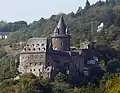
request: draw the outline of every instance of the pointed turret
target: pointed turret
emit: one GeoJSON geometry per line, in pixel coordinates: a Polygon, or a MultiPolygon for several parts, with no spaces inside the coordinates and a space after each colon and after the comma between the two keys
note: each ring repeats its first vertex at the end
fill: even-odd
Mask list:
{"type": "Polygon", "coordinates": [[[57,27],[59,30],[59,34],[64,35],[65,34],[66,26],[63,18],[62,15],[58,23],[57,27]]]}
{"type": "Polygon", "coordinates": [[[70,34],[68,28],[67,29],[63,18],[64,17],[61,17],[56,28],[55,28],[54,32],[52,36],[52,40],[53,50],[67,51],[71,50],[70,49],[70,37],[71,39],[70,34]]]}
{"type": "Polygon", "coordinates": [[[70,33],[68,27],[66,29],[66,35],[70,35],[70,33]]]}
{"type": "Polygon", "coordinates": [[[88,9],[90,7],[90,3],[89,0],[87,0],[86,3],[85,9],[88,9]]]}

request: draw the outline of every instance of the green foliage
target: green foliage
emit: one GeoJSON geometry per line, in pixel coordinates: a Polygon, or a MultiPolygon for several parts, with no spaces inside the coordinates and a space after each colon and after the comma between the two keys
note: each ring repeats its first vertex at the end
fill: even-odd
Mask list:
{"type": "Polygon", "coordinates": [[[64,80],[66,80],[66,76],[64,74],[60,73],[57,75],[56,74],[55,81],[51,83],[52,85],[52,89],[53,93],[70,93],[70,85],[64,80]]]}
{"type": "Polygon", "coordinates": [[[116,59],[112,59],[114,60],[111,60],[108,64],[106,69],[108,72],[113,73],[120,72],[120,60],[116,59]]]}
{"type": "Polygon", "coordinates": [[[0,61],[0,71],[1,69],[0,74],[0,81],[2,81],[2,80],[15,77],[18,73],[17,68],[18,67],[16,63],[15,65],[15,59],[13,57],[9,56],[5,56],[1,58],[0,61]]]}
{"type": "MultiPolygon", "coordinates": [[[[46,19],[43,18],[28,25],[25,21],[20,21],[12,23],[8,23],[3,21],[0,22],[0,27],[5,27],[9,28],[11,33],[10,34],[7,40],[0,40],[0,89],[0,93],[119,93],[120,89],[120,81],[119,83],[120,75],[116,72],[120,72],[120,62],[119,57],[115,55],[114,51],[119,51],[120,49],[120,0],[106,0],[106,2],[100,1],[96,2],[94,5],[90,5],[89,1],[87,0],[85,8],[83,10],[80,6],[77,12],[75,13],[72,12],[68,14],[64,14],[52,15],[50,18],[46,19]],[[50,80],[46,78],[47,79],[41,78],[39,79],[32,74],[25,74],[21,76],[19,80],[14,80],[13,78],[18,75],[17,68],[18,64],[19,63],[15,64],[15,58],[14,58],[10,56],[5,56],[6,54],[4,47],[4,45],[8,45],[8,43],[11,48],[17,48],[16,43],[20,42],[21,41],[27,41],[29,38],[34,37],[50,37],[56,26],[61,15],[64,17],[66,23],[70,29],[70,31],[72,35],[71,41],[71,45],[79,48],[81,43],[87,40],[90,40],[92,36],[96,36],[97,44],[102,46],[103,45],[107,45],[107,47],[104,47],[100,49],[97,49],[101,52],[102,56],[101,59],[104,60],[99,62],[103,70],[105,70],[110,73],[115,73],[117,74],[105,74],[102,79],[102,80],[97,76],[92,77],[91,83],[86,84],[88,85],[78,86],[71,86],[67,81],[67,77],[63,74],[61,73],[56,76],[54,81],[50,82],[50,80]],[[101,22],[105,23],[103,29],[99,32],[95,32],[97,31],[97,27],[101,22]],[[92,81],[97,81],[97,84],[96,82],[92,81]],[[114,48],[114,50],[111,49],[114,48]]],[[[97,69],[92,69],[92,73],[94,70],[97,74],[97,69]]]]}

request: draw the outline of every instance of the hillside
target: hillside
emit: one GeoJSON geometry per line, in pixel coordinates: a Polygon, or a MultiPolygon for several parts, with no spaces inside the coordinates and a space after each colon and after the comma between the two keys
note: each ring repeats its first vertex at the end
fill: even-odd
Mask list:
{"type": "MultiPolygon", "coordinates": [[[[22,21],[12,22],[8,23],[4,21],[0,21],[0,28],[8,28],[10,31],[10,36],[5,40],[0,40],[0,93],[119,93],[120,91],[120,0],[107,0],[104,2],[99,0],[99,1],[92,5],[91,6],[88,0],[87,0],[86,4],[84,8],[79,7],[76,13],[63,14],[53,15],[49,18],[47,19],[41,18],[41,19],[30,24],[28,24],[24,20],[22,21]],[[92,38],[96,39],[98,46],[93,49],[92,46],[90,50],[91,50],[95,50],[96,51],[100,53],[98,58],[97,65],[99,64],[100,69],[101,73],[95,68],[94,68],[90,71],[93,73],[97,73],[97,75],[93,74],[92,77],[87,77],[82,74],[84,73],[78,73],[78,77],[73,77],[73,81],[78,81],[76,82],[71,83],[68,79],[68,75],[66,75],[62,73],[57,74],[54,80],[51,81],[51,80],[47,78],[43,78],[41,75],[37,77],[30,73],[22,75],[18,72],[19,61],[20,55],[19,55],[27,40],[31,37],[48,37],[50,40],[50,37],[54,30],[61,16],[63,16],[66,24],[69,28],[72,36],[71,43],[72,46],[80,47],[80,43],[84,43],[83,42],[88,40],[89,42],[92,38]],[[97,32],[98,27],[102,22],[103,24],[102,30],[98,31],[97,32]],[[103,73],[105,74],[100,74],[103,73]]],[[[89,53],[90,55],[96,53],[93,51],[89,53]]],[[[87,50],[82,50],[88,52],[89,50],[89,49],[87,50]]],[[[84,59],[85,59],[86,62],[86,56],[84,59]]]]}
{"type": "MultiPolygon", "coordinates": [[[[39,20],[32,23],[28,25],[25,21],[17,21],[19,22],[5,24],[5,28],[6,27],[10,28],[12,33],[11,34],[8,40],[7,40],[9,43],[21,41],[24,41],[31,37],[43,37],[45,36],[50,37],[50,36],[54,30],[61,15],[64,17],[66,23],[69,28],[72,35],[72,40],[71,44],[75,46],[80,46],[80,42],[87,40],[85,39],[89,40],[91,37],[91,32],[92,26],[90,25],[94,25],[93,26],[94,35],[103,36],[105,35],[101,35],[106,31],[104,31],[101,33],[97,33],[97,26],[101,23],[103,22],[104,24],[104,29],[102,30],[109,30],[109,32],[112,30],[113,30],[114,34],[110,34],[112,38],[115,35],[116,28],[118,32],[119,31],[120,21],[119,23],[120,18],[119,14],[120,8],[120,4],[119,0],[106,0],[106,2],[100,1],[96,2],[94,5],[86,4],[85,8],[83,10],[80,6],[78,9],[75,14],[72,12],[66,15],[67,14],[63,14],[53,15],[49,18],[47,19],[42,18],[39,20]],[[111,27],[115,27],[113,28],[111,29],[111,27]]],[[[113,43],[119,42],[118,39],[119,37],[116,38],[117,40],[112,42],[111,41],[111,45],[113,45],[113,43]]],[[[100,37],[101,39],[105,37],[101,37],[100,37]]],[[[103,41],[101,41],[102,43],[103,43],[103,41]]],[[[98,41],[100,41],[99,39],[98,41]]]]}

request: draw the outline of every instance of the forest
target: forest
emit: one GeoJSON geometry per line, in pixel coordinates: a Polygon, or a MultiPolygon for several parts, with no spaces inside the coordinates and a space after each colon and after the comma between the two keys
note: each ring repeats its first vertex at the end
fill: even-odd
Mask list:
{"type": "Polygon", "coordinates": [[[0,28],[5,28],[9,29],[10,33],[8,39],[4,40],[0,40],[0,93],[119,93],[120,91],[120,0],[110,0],[102,1],[100,0],[94,4],[91,5],[88,0],[87,1],[85,7],[83,8],[80,6],[76,12],[72,12],[68,14],[64,14],[62,13],[57,15],[53,15],[49,18],[48,19],[42,18],[29,24],[23,20],[24,21],[10,22],[0,21],[0,28]],[[52,81],[47,78],[45,79],[41,77],[37,77],[31,74],[27,74],[21,75],[19,79],[18,80],[16,76],[20,73],[17,70],[17,69],[19,62],[19,53],[15,55],[11,55],[11,53],[7,50],[11,49],[13,51],[18,51],[18,46],[16,45],[20,42],[26,42],[29,38],[34,37],[46,37],[50,38],[50,37],[56,26],[58,22],[61,15],[63,16],[66,24],[69,28],[72,36],[71,41],[71,46],[74,46],[79,48],[81,43],[86,41],[90,41],[92,36],[94,36],[96,40],[97,46],[101,46],[102,48],[102,56],[107,60],[100,60],[100,64],[103,71],[104,71],[104,75],[100,77],[95,76],[90,80],[86,83],[76,83],[72,84],[67,80],[67,76],[62,73],[56,75],[55,79],[52,81]],[[97,32],[97,28],[102,22],[104,25],[101,31],[97,32]],[[103,64],[107,64],[104,67],[103,64]]]}

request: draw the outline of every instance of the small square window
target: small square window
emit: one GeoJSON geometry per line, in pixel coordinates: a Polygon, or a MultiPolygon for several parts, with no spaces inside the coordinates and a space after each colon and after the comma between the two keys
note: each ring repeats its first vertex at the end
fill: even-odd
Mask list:
{"type": "Polygon", "coordinates": [[[44,46],[44,44],[41,44],[41,46],[44,46]]]}
{"type": "Polygon", "coordinates": [[[32,69],[29,70],[32,71],[32,69]]]}

